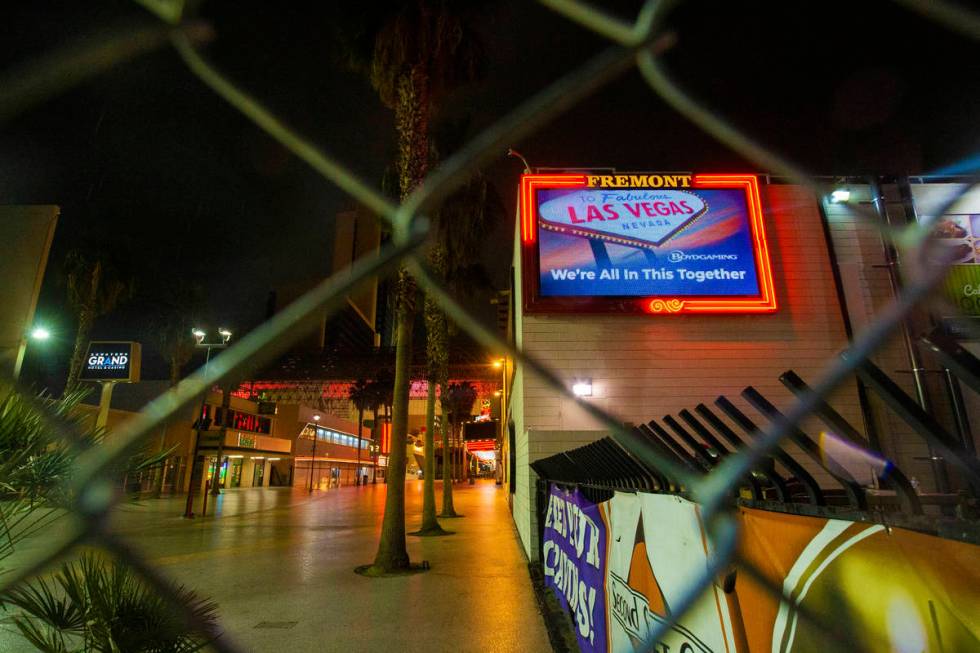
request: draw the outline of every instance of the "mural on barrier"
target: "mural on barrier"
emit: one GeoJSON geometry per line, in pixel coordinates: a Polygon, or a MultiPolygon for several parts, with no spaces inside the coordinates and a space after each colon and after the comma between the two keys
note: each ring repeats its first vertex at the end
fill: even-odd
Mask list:
{"type": "MultiPolygon", "coordinates": [[[[906,652],[980,650],[980,547],[884,525],[740,508],[737,516],[741,532],[739,552],[791,599],[782,601],[745,573],[738,574],[733,591],[725,592],[717,577],[689,610],[649,649],[657,653],[758,652],[781,653],[838,650],[842,643],[833,641],[823,629],[800,616],[800,608],[816,616],[846,642],[862,644],[865,650],[906,652]]],[[[673,495],[616,493],[611,500],[594,505],[579,494],[552,486],[544,535],[544,561],[547,584],[554,589],[576,623],[580,651],[637,651],[656,625],[666,619],[689,585],[706,573],[711,552],[697,505],[673,495]]]]}
{"type": "MultiPolygon", "coordinates": [[[[633,651],[646,641],[654,628],[672,614],[673,607],[689,587],[705,575],[708,564],[708,546],[698,513],[697,505],[673,495],[641,494],[637,495],[617,493],[613,499],[599,505],[610,535],[610,545],[605,567],[607,600],[608,651],[633,651]]],[[[678,621],[659,640],[653,650],[657,653],[679,652],[688,653],[710,653],[730,651],[732,638],[724,594],[713,584],[678,621]]]]}
{"type": "Polygon", "coordinates": [[[551,587],[561,603],[573,618],[580,651],[606,651],[604,570],[607,547],[607,532],[596,504],[589,501],[577,490],[569,492],[552,485],[546,514],[542,556],[546,586],[551,587]]]}

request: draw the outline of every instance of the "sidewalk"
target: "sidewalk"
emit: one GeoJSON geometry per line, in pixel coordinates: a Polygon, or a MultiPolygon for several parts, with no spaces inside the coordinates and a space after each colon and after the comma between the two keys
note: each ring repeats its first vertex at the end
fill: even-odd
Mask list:
{"type": "MultiPolygon", "coordinates": [[[[443,521],[443,526],[457,534],[439,538],[408,537],[410,559],[430,562],[431,571],[405,577],[370,579],[352,573],[355,566],[373,561],[385,498],[384,484],[341,488],[312,494],[287,488],[229,491],[221,497],[216,518],[210,505],[208,517],[191,521],[180,519],[183,503],[180,497],[122,506],[113,526],[165,573],[218,602],[223,627],[244,650],[257,652],[370,651],[551,651],[546,631],[532,592],[527,567],[512,525],[503,488],[484,480],[474,486],[456,485],[455,508],[466,518],[443,521]]],[[[416,530],[420,522],[422,481],[407,480],[407,530],[416,530]]],[[[437,504],[441,496],[441,483],[436,481],[437,504]]]]}

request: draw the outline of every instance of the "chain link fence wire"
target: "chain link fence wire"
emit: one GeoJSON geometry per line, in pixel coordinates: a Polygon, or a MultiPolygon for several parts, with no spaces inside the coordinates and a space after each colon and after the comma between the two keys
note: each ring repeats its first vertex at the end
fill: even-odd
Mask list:
{"type": "MultiPolygon", "coordinates": [[[[848,206],[856,218],[872,224],[911,261],[904,288],[864,331],[855,335],[845,356],[828,361],[821,375],[780,416],[760,428],[753,442],[702,477],[660,454],[614,415],[572,395],[562,380],[546,364],[508,342],[457,303],[447,285],[426,266],[424,249],[431,235],[429,215],[477,169],[500,156],[507,146],[528,136],[634,66],[655,94],[688,120],[757,166],[823,195],[830,189],[802,168],[724,119],[720,109],[699,104],[665,69],[660,56],[677,40],[666,21],[679,0],[648,0],[630,24],[580,0],[539,0],[561,19],[573,21],[612,42],[607,50],[561,77],[485,130],[433,170],[400,205],[295,131],[210,64],[196,48],[210,37],[210,28],[192,18],[181,0],[138,0],[163,21],[159,30],[111,34],[91,45],[72,45],[0,77],[0,124],[100,72],[169,41],[194,76],[313,169],[387,223],[393,234],[392,242],[327,279],[211,361],[207,370],[193,373],[177,387],[153,400],[138,416],[121,426],[108,443],[79,452],[77,468],[66,489],[73,498],[70,507],[26,560],[0,578],[0,591],[8,590],[43,572],[77,545],[98,546],[128,565],[173,605],[175,611],[217,651],[244,651],[230,632],[218,633],[198,622],[177,597],[170,580],[153,568],[128,541],[107,529],[108,516],[120,498],[111,469],[141,448],[160,425],[197,401],[214,385],[236,381],[245,371],[270,362],[301,338],[316,316],[337,312],[346,297],[372,276],[389,276],[404,265],[458,327],[491,351],[506,352],[525,372],[535,375],[606,427],[618,446],[642,464],[676,480],[692,500],[700,502],[713,556],[710,566],[672,607],[670,617],[649,633],[648,650],[706,589],[734,565],[776,596],[784,597],[784,589],[736,553],[739,534],[730,510],[732,493],[742,479],[900,327],[913,311],[923,307],[953,261],[950,256],[936,256],[929,223],[896,228],[881,225],[867,208],[848,206]]],[[[980,40],[980,15],[946,1],[895,0],[967,39],[980,40]]],[[[50,441],[77,442],[75,428],[33,397],[29,389],[14,385],[13,389],[44,414],[50,441]]],[[[811,612],[799,605],[800,616],[826,633],[828,649],[854,650],[855,644],[811,612]]],[[[948,202],[952,204],[977,184],[976,177],[948,202]]]]}

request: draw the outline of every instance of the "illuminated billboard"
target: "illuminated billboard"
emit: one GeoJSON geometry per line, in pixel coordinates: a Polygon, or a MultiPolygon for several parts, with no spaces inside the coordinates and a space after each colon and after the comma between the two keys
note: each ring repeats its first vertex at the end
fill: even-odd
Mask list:
{"type": "Polygon", "coordinates": [[[525,309],[529,312],[609,312],[673,314],[688,313],[765,313],[777,310],[757,180],[754,175],[606,174],[524,174],[521,185],[521,230],[525,309]]]}
{"type": "Polygon", "coordinates": [[[117,382],[127,382],[134,383],[140,381],[141,353],[140,343],[124,341],[118,342],[93,341],[89,345],[87,353],[83,363],[80,379],[84,381],[117,382]]]}

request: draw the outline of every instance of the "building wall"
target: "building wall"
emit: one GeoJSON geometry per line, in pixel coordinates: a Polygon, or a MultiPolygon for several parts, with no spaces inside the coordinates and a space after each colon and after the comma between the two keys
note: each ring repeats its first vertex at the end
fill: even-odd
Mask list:
{"type": "MultiPolygon", "coordinates": [[[[243,455],[242,481],[240,487],[252,487],[252,475],[256,461],[252,460],[253,456],[275,457],[281,459],[275,464],[280,472],[287,478],[293,441],[279,434],[290,432],[291,427],[276,416],[272,420],[272,434],[266,435],[242,431],[229,427],[225,439],[224,457],[231,455],[243,455]],[[252,438],[255,444],[255,449],[238,448],[238,437],[243,433],[252,438]]],[[[168,469],[173,466],[174,472],[168,472],[168,477],[179,483],[179,487],[164,486],[164,492],[186,493],[190,483],[190,472],[188,466],[192,453],[194,431],[193,422],[200,409],[200,403],[195,405],[156,429],[147,439],[149,450],[154,452],[173,449],[167,463],[168,469]]],[[[108,416],[106,438],[111,440],[123,424],[139,414],[133,410],[111,408],[108,416]]],[[[199,454],[207,461],[216,455],[216,444],[220,426],[215,426],[209,431],[203,432],[199,454]]],[[[83,417],[86,428],[94,428],[98,413],[98,405],[79,404],[75,410],[83,417]]],[[[230,409],[252,414],[257,414],[257,403],[239,397],[231,396],[230,409]]],[[[213,392],[208,395],[207,402],[210,407],[220,407],[222,403],[222,393],[213,392]]],[[[267,461],[262,485],[268,486],[271,472],[267,461]]],[[[154,482],[149,474],[144,474],[144,489],[149,489],[154,482]]],[[[203,489],[205,473],[202,477],[197,493],[203,489]]],[[[298,416],[292,415],[294,425],[298,416]]]]}
{"type": "Polygon", "coordinates": [[[60,209],[56,206],[0,206],[0,240],[4,247],[4,254],[0,259],[0,303],[3,307],[0,317],[0,375],[14,378],[18,377],[27,345],[27,335],[30,331],[34,318],[35,309],[46,267],[48,254],[55,230],[60,209]]]}
{"type": "MultiPolygon", "coordinates": [[[[847,344],[819,211],[812,194],[799,187],[774,185],[761,187],[779,309],[775,314],[747,316],[689,316],[524,315],[521,282],[517,282],[517,342],[561,377],[569,389],[575,377],[591,377],[594,395],[589,401],[625,422],[636,424],[712,401],[721,393],[729,397],[760,425],[767,421],[738,396],[744,387],[751,384],[781,408],[793,398],[780,384],[777,376],[791,367],[805,379],[816,379],[819,370],[847,344]]],[[[546,386],[538,376],[523,371],[515,381],[513,414],[517,435],[517,479],[514,506],[515,521],[529,556],[536,556],[534,513],[534,474],[527,465],[534,460],[593,441],[607,433],[571,399],[546,386]]],[[[853,381],[835,392],[830,403],[860,429],[860,409],[853,381]]],[[[832,488],[835,484],[817,464],[811,464],[793,446],[789,447],[821,483],[832,488]]],[[[820,428],[810,421],[806,429],[815,436],[820,428]]],[[[514,264],[520,280],[519,251],[514,264]]]]}

